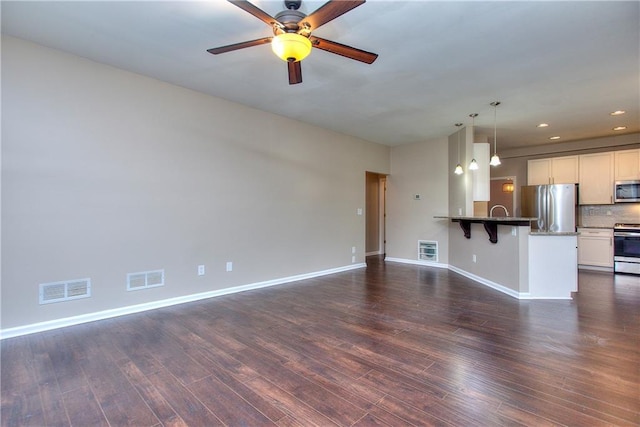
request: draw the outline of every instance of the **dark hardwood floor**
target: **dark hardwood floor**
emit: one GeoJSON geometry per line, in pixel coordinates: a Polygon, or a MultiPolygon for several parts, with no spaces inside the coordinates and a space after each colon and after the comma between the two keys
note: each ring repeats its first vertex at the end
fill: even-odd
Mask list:
{"type": "Polygon", "coordinates": [[[640,400],[639,393],[640,280],[636,277],[582,271],[579,277],[580,291],[573,301],[518,301],[447,270],[385,262],[369,257],[367,268],[265,289],[257,290],[1,341],[1,426],[33,425],[38,426],[216,426],[298,426],[453,425],[457,426],[640,425],[640,400]]]}

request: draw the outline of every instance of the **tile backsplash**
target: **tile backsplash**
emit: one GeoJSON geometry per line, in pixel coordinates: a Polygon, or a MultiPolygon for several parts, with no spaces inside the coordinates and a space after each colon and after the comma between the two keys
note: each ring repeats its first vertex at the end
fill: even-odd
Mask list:
{"type": "Polygon", "coordinates": [[[628,203],[626,204],[602,205],[583,205],[579,206],[578,213],[579,217],[577,222],[579,226],[590,227],[596,227],[611,228],[617,223],[627,223],[640,224],[640,203],[628,203]]]}

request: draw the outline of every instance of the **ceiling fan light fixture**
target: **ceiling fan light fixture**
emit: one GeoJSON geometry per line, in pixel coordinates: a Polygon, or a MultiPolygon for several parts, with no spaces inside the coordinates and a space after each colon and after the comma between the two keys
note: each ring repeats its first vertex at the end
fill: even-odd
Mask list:
{"type": "Polygon", "coordinates": [[[312,47],[311,41],[308,38],[296,33],[283,33],[273,37],[272,43],[272,50],[278,57],[287,62],[297,62],[302,60],[308,56],[311,51],[312,47]]]}

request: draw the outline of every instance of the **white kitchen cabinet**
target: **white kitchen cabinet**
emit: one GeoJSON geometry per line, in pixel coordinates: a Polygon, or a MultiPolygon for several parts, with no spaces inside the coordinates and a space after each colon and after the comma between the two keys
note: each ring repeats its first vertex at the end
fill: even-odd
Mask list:
{"type": "Polygon", "coordinates": [[[578,239],[578,264],[582,266],[589,266],[613,268],[613,230],[604,228],[579,228],[578,229],[579,234],[578,239]]]}
{"type": "Polygon", "coordinates": [[[615,181],[632,180],[636,180],[640,179],[640,149],[616,151],[614,157],[614,177],[615,181]]]}
{"type": "Polygon", "coordinates": [[[579,156],[579,203],[583,205],[598,204],[613,204],[614,170],[614,152],[606,152],[602,153],[588,154],[579,156]]]}
{"type": "Polygon", "coordinates": [[[579,182],[579,156],[565,156],[559,157],[542,159],[528,160],[528,185],[563,184],[579,182]]]}

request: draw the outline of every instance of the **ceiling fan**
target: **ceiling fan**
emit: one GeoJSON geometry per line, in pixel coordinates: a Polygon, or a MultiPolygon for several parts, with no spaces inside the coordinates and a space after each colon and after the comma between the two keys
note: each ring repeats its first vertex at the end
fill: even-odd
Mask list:
{"type": "Polygon", "coordinates": [[[287,62],[288,68],[289,84],[297,84],[302,82],[301,62],[310,52],[312,48],[316,48],[369,64],[373,63],[379,55],[311,35],[312,31],[347,12],[364,3],[366,0],[330,0],[308,16],[298,10],[301,4],[301,0],[284,0],[286,9],[280,12],[273,17],[248,1],[244,0],[228,0],[228,1],[264,22],[272,28],[274,36],[270,36],[244,42],[208,49],[208,53],[219,54],[258,45],[271,43],[274,53],[287,62]]]}

